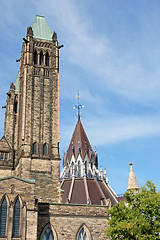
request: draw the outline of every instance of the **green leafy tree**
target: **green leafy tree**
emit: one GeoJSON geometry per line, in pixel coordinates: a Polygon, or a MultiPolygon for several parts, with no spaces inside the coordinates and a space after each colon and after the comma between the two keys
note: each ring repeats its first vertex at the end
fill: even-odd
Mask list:
{"type": "Polygon", "coordinates": [[[108,220],[108,226],[106,231],[106,235],[113,239],[126,239],[130,240],[135,239],[135,240],[152,239],[150,240],[160,239],[160,234],[159,236],[160,230],[160,192],[156,192],[156,187],[151,181],[147,181],[146,185],[141,188],[137,194],[132,191],[126,192],[124,196],[125,196],[126,200],[117,204],[107,211],[109,215],[108,220]]]}

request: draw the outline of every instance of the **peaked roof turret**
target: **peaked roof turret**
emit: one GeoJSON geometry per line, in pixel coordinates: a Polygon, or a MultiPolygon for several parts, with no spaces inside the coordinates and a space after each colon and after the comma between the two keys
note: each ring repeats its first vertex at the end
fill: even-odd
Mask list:
{"type": "MultiPolygon", "coordinates": [[[[79,204],[83,204],[104,205],[108,206],[116,204],[120,200],[116,194],[110,186],[108,182],[108,179],[106,175],[106,169],[104,172],[104,177],[103,175],[102,166],[99,171],[98,166],[98,160],[96,151],[93,150],[91,146],[85,131],[82,124],[80,116],[80,105],[78,101],[78,105],[76,105],[78,112],[78,118],[75,129],[72,136],[68,149],[63,158],[63,169],[60,176],[61,180],[61,189],[64,191],[62,201],[64,203],[79,204]]],[[[78,100],[79,100],[79,93],[78,95],[78,100]]]]}
{"type": "Polygon", "coordinates": [[[133,169],[132,165],[134,165],[130,162],[129,166],[130,164],[130,171],[129,175],[128,184],[127,190],[138,190],[139,188],[139,186],[135,175],[133,169]]]}
{"type": "Polygon", "coordinates": [[[52,41],[52,33],[48,25],[44,16],[36,15],[36,17],[32,27],[33,33],[33,37],[36,38],[44,40],[52,41]]]}
{"type": "Polygon", "coordinates": [[[73,153],[76,159],[79,153],[80,153],[82,158],[82,160],[87,152],[88,155],[90,159],[92,155],[95,156],[95,152],[93,151],[87,136],[84,129],[80,118],[78,118],[76,126],[71,139],[68,150],[66,154],[68,155],[64,157],[66,158],[67,157],[70,162],[70,160],[73,153]]]}

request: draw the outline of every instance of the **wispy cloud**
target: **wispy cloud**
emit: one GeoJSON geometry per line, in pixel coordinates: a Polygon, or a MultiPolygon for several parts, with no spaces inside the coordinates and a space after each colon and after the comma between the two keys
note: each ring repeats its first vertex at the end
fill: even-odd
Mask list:
{"type": "MultiPolygon", "coordinates": [[[[160,134],[160,123],[157,116],[150,117],[146,117],[142,116],[143,117],[133,116],[134,115],[130,116],[111,115],[106,118],[99,117],[90,115],[90,119],[81,120],[84,122],[84,126],[89,137],[91,143],[96,146],[101,146],[115,143],[120,142],[131,140],[138,138],[145,138],[155,136],[159,136],[160,134]]],[[[67,128],[63,125],[62,131],[67,133],[66,138],[62,139],[65,145],[69,144],[71,134],[73,131],[73,125],[68,125],[67,128]]]]}
{"type": "Polygon", "coordinates": [[[160,135],[160,124],[157,118],[157,116],[155,117],[140,117],[134,116],[126,117],[120,116],[116,116],[111,119],[101,119],[97,119],[96,123],[95,122],[90,121],[90,122],[87,126],[88,131],[90,136],[91,136],[93,142],[94,142],[98,145],[104,145],[117,142],[129,140],[137,138],[141,138],[152,136],[156,136],[160,135]],[[96,125],[97,122],[99,126],[94,129],[94,135],[92,129],[94,128],[92,127],[96,125]]]}
{"type": "MultiPolygon", "coordinates": [[[[91,74],[89,79],[81,79],[81,83],[96,88],[97,86],[97,81],[99,84],[98,89],[104,89],[115,93],[132,101],[146,105],[153,101],[157,100],[159,97],[160,83],[159,79],[160,75],[159,65],[156,65],[156,61],[159,62],[159,55],[157,49],[160,49],[160,44],[156,44],[156,51],[152,42],[156,43],[152,36],[157,27],[150,24],[144,24],[145,20],[148,23],[147,16],[144,14],[138,18],[139,24],[139,29],[133,42],[124,38],[124,42],[127,46],[123,48],[123,52],[114,45],[110,36],[104,35],[98,31],[93,34],[90,30],[92,27],[91,19],[88,20],[84,13],[82,19],[81,13],[78,7],[74,1],[67,2],[62,0],[57,2],[53,1],[50,7],[49,12],[53,9],[56,9],[54,16],[62,29],[66,45],[65,55],[66,61],[68,60],[80,68],[91,74]]],[[[125,33],[123,37],[127,37],[127,33],[125,33]]],[[[74,81],[74,79],[70,79],[70,83],[74,81]]],[[[42,7],[43,3],[41,1],[40,6],[42,7]]],[[[159,19],[157,15],[157,20],[159,19]]]]}

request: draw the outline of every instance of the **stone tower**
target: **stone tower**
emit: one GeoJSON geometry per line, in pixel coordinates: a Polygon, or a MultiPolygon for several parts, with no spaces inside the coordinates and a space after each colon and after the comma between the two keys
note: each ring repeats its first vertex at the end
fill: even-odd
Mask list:
{"type": "Polygon", "coordinates": [[[27,33],[23,43],[20,60],[19,72],[15,84],[11,84],[10,90],[8,93],[5,118],[5,124],[4,135],[10,146],[14,151],[14,175],[15,175],[24,179],[32,179],[36,180],[36,187],[35,191],[37,199],[41,200],[42,202],[45,195],[45,200],[57,202],[60,198],[60,182],[59,184],[60,168],[59,143],[60,139],[60,114],[59,71],[59,50],[62,46],[58,45],[57,35],[55,32],[52,34],[44,17],[37,15],[34,22],[33,26],[27,28],[27,33]]]}

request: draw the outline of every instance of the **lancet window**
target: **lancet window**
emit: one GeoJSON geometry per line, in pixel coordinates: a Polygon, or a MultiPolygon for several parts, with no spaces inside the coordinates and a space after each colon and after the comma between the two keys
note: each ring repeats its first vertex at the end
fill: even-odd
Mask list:
{"type": "Polygon", "coordinates": [[[85,231],[83,227],[82,228],[79,233],[78,236],[78,240],[89,240],[88,236],[87,238],[87,233],[85,231]]]}
{"type": "Polygon", "coordinates": [[[88,228],[83,224],[80,228],[76,236],[76,240],[91,240],[92,238],[91,234],[88,228]]]}
{"type": "Polygon", "coordinates": [[[7,214],[7,202],[6,198],[4,198],[1,204],[0,213],[0,236],[5,236],[6,232],[6,228],[7,214]]]}
{"type": "Polygon", "coordinates": [[[37,144],[38,143],[34,142],[32,148],[32,153],[35,154],[37,153],[37,144]]]}
{"type": "Polygon", "coordinates": [[[17,198],[15,202],[14,208],[13,223],[13,237],[19,236],[20,221],[20,202],[18,198],[17,198]]]}
{"type": "Polygon", "coordinates": [[[48,51],[45,56],[45,65],[48,66],[49,66],[49,56],[48,51]]]}
{"type": "Polygon", "coordinates": [[[47,155],[47,144],[45,142],[43,145],[43,155],[47,155]]]}
{"type": "Polygon", "coordinates": [[[41,50],[40,55],[40,59],[39,64],[42,65],[43,63],[43,54],[41,50]]]}

